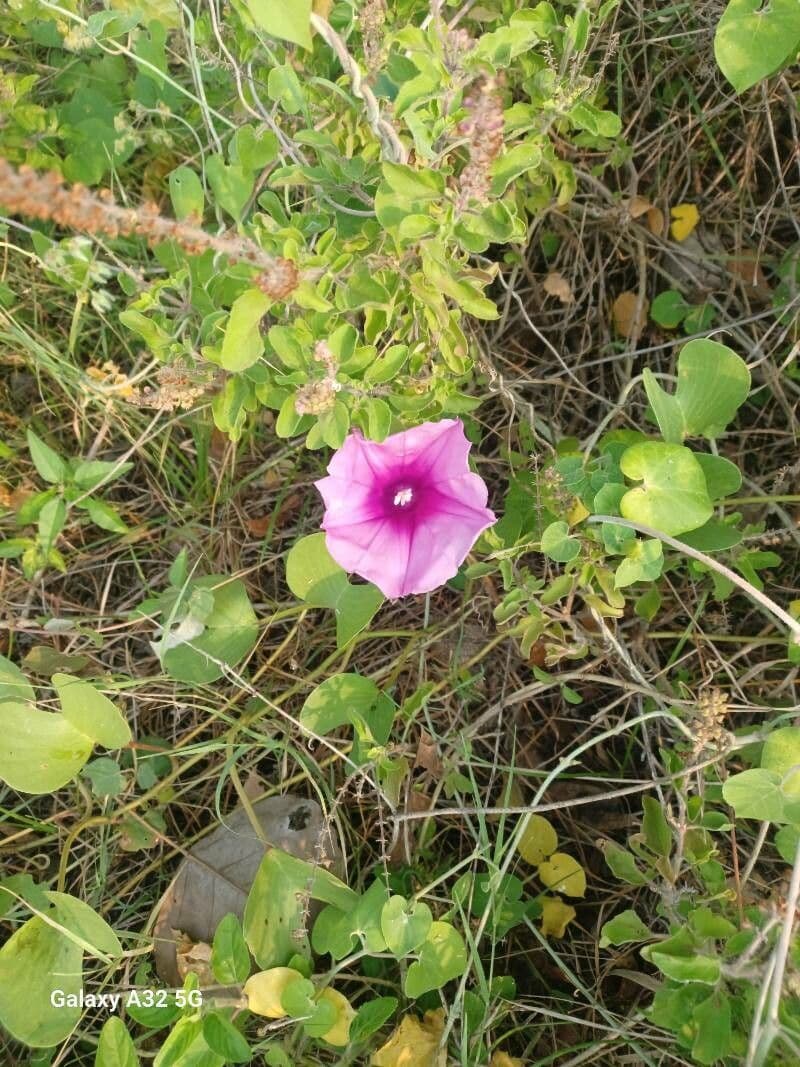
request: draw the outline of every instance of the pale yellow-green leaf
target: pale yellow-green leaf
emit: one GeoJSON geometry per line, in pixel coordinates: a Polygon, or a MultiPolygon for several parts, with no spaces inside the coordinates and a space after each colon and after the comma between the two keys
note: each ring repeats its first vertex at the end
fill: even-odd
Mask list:
{"type": "Polygon", "coordinates": [[[529,817],[525,828],[519,841],[518,850],[523,858],[532,865],[537,866],[555,851],[558,845],[558,838],[555,830],[547,819],[535,814],[529,817]]]}
{"type": "Polygon", "coordinates": [[[302,974],[296,970],[286,967],[276,967],[254,974],[248,979],[243,988],[244,993],[247,998],[249,1010],[263,1017],[277,1019],[288,1014],[282,1006],[281,999],[284,991],[288,985],[303,978],[302,974]]]}
{"type": "Polygon", "coordinates": [[[572,897],[584,897],[586,888],[586,875],[578,861],[568,854],[556,852],[539,865],[538,872],[540,878],[547,887],[572,897]]]}
{"type": "Polygon", "coordinates": [[[347,998],[337,990],[330,988],[326,988],[321,993],[318,999],[330,1003],[337,1012],[337,1019],[333,1026],[322,1035],[322,1040],[336,1047],[345,1047],[348,1043],[351,1023],[356,1014],[347,998]]]}

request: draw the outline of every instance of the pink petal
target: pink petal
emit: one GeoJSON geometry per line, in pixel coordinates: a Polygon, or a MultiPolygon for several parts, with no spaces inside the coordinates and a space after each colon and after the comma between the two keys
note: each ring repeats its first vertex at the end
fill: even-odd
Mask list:
{"type": "Polygon", "coordinates": [[[486,505],[489,493],[483,479],[468,470],[469,443],[460,420],[449,419],[422,425],[394,435],[379,443],[365,440],[359,432],[351,433],[329,463],[328,476],[315,483],[327,507],[322,524],[329,553],[344,569],[374,583],[388,598],[430,592],[454,576],[482,531],[497,521],[486,505]],[[407,488],[413,491],[406,510],[393,499],[396,491],[407,488]]]}

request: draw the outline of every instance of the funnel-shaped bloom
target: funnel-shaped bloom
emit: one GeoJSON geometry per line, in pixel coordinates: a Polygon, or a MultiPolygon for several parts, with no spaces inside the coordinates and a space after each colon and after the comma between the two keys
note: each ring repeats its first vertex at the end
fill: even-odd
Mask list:
{"type": "Polygon", "coordinates": [[[374,583],[389,598],[428,592],[454,576],[481,532],[497,520],[486,506],[488,493],[483,479],[468,469],[469,444],[460,420],[444,419],[392,435],[381,443],[366,441],[359,432],[352,432],[329,462],[328,476],[316,482],[326,507],[322,524],[329,553],[340,566],[374,583]]]}

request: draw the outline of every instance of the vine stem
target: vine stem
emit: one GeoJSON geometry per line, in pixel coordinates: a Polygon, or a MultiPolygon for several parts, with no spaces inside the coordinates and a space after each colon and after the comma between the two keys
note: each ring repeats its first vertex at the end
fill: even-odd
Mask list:
{"type": "Polygon", "coordinates": [[[774,617],[782,622],[791,631],[793,643],[800,645],[800,621],[795,619],[769,597],[731,569],[704,553],[652,527],[615,516],[601,515],[592,515],[587,518],[587,524],[611,523],[631,529],[645,536],[657,539],[715,571],[733,583],[774,617]]]}

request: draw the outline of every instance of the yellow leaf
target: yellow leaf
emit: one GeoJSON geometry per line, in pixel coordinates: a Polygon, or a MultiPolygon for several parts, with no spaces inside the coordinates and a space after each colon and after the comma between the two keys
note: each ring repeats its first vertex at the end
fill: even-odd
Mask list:
{"type": "Polygon", "coordinates": [[[446,1049],[440,1049],[439,1045],[444,1029],[444,1010],[427,1011],[422,1022],[414,1015],[405,1016],[386,1043],[372,1057],[370,1062],[373,1067],[446,1067],[446,1049]]]}
{"type": "Polygon", "coordinates": [[[492,1056],[489,1067],[526,1067],[521,1059],[509,1056],[505,1051],[496,1051],[492,1056]]]}
{"type": "Polygon", "coordinates": [[[577,860],[567,854],[556,852],[550,858],[539,865],[538,872],[540,878],[547,887],[571,897],[584,897],[586,888],[586,874],[577,860]]]}
{"type": "Polygon", "coordinates": [[[524,859],[532,865],[537,866],[557,849],[558,842],[557,833],[548,820],[541,816],[535,814],[530,816],[518,844],[518,850],[524,859]]]}
{"type": "Polygon", "coordinates": [[[696,205],[691,203],[683,203],[672,208],[670,213],[672,218],[670,229],[671,236],[678,242],[683,242],[688,238],[700,221],[700,214],[696,205]]]}
{"type": "Polygon", "coordinates": [[[330,1002],[337,1012],[337,1019],[333,1026],[322,1035],[322,1039],[333,1046],[342,1047],[348,1044],[350,1027],[352,1021],[356,1013],[345,996],[333,988],[326,988],[320,994],[318,1000],[330,1002]]]}
{"type": "Polygon", "coordinates": [[[248,1009],[262,1017],[277,1019],[283,1017],[287,1014],[281,1003],[282,994],[288,985],[303,977],[301,973],[291,968],[283,967],[275,967],[252,975],[246,982],[243,988],[244,993],[248,1000],[248,1009]]]}
{"type": "Polygon", "coordinates": [[[583,503],[580,498],[576,497],[567,515],[567,519],[570,526],[576,525],[584,520],[590,513],[583,503]]]}
{"type": "Polygon", "coordinates": [[[567,926],[576,916],[575,909],[556,898],[542,898],[541,933],[546,936],[563,937],[567,926]]]}

